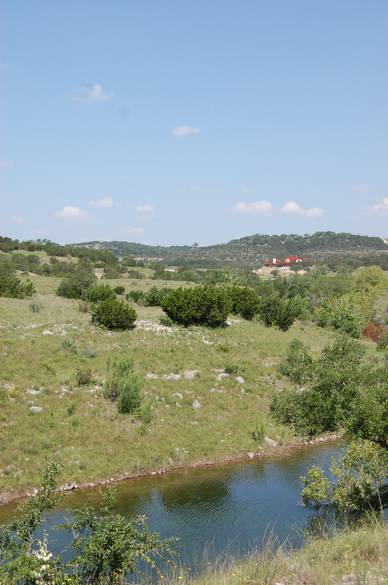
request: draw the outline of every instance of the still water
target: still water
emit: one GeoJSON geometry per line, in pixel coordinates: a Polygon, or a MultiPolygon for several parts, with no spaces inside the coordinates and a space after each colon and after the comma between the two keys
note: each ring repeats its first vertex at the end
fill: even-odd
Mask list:
{"type": "MultiPolygon", "coordinates": [[[[311,465],[318,464],[327,469],[333,456],[339,456],[343,450],[341,443],[328,443],[317,446],[304,447],[282,456],[240,463],[170,473],[164,476],[152,477],[123,482],[117,485],[117,510],[125,514],[143,514],[147,516],[150,529],[159,532],[162,537],[174,537],[179,539],[176,545],[178,563],[187,565],[194,571],[200,570],[204,562],[227,555],[240,556],[262,545],[270,536],[283,543],[286,539],[293,546],[301,545],[303,539],[302,530],[314,527],[314,512],[302,506],[300,500],[300,476],[305,474],[311,465]]],[[[88,502],[98,507],[100,499],[99,489],[74,492],[65,498],[61,507],[48,517],[45,528],[49,530],[52,525],[63,521],[65,516],[70,516],[72,508],[81,506],[88,502]]],[[[0,522],[12,513],[13,507],[0,508],[0,522]]],[[[62,549],[66,536],[57,536],[57,548],[62,549]]]]}

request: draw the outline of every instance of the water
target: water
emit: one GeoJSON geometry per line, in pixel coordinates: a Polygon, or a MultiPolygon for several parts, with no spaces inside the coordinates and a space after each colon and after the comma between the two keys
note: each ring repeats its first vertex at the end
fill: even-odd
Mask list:
{"type": "MultiPolygon", "coordinates": [[[[264,543],[270,536],[282,543],[286,540],[290,545],[299,546],[303,540],[302,530],[314,525],[314,511],[303,507],[300,501],[300,476],[305,474],[312,464],[317,464],[327,469],[333,456],[339,456],[344,450],[340,443],[329,443],[323,445],[300,448],[288,454],[277,457],[221,466],[196,469],[122,482],[117,485],[117,510],[124,514],[146,514],[150,529],[160,533],[162,537],[175,537],[179,539],[176,548],[178,561],[197,571],[201,569],[205,560],[227,556],[241,556],[264,543]]],[[[88,502],[98,507],[100,500],[99,489],[76,491],[65,497],[61,507],[49,516],[44,528],[49,530],[53,524],[63,522],[65,516],[70,516],[72,508],[81,506],[88,502]]],[[[0,507],[0,522],[13,514],[14,506],[0,507]]],[[[67,536],[61,532],[54,549],[62,550],[67,536]]]]}

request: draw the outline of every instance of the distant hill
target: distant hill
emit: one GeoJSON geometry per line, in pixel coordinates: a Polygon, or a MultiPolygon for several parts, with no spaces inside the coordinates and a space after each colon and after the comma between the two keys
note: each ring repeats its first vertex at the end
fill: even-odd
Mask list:
{"type": "Polygon", "coordinates": [[[313,259],[323,259],[329,255],[356,255],[377,254],[388,252],[388,245],[382,238],[359,235],[348,233],[337,233],[328,231],[302,235],[293,234],[271,235],[257,234],[233,240],[227,243],[208,246],[153,246],[122,241],[103,242],[97,241],[78,244],[79,246],[109,250],[118,256],[125,256],[130,255],[147,259],[162,259],[167,265],[179,265],[183,264],[200,267],[215,267],[223,265],[238,266],[254,266],[262,263],[265,259],[277,256],[281,257],[294,254],[309,257],[313,259]]]}

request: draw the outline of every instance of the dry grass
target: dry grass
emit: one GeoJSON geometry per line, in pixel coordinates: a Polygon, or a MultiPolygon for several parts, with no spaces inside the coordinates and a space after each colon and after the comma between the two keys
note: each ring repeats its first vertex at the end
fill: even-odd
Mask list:
{"type": "Polygon", "coordinates": [[[354,531],[347,531],[332,538],[321,538],[308,543],[300,550],[289,554],[282,548],[274,550],[269,544],[265,549],[245,560],[237,562],[224,562],[213,565],[200,577],[192,579],[183,571],[178,571],[167,583],[171,585],[272,585],[280,584],[289,585],[382,585],[388,583],[388,526],[377,523],[354,531]]]}

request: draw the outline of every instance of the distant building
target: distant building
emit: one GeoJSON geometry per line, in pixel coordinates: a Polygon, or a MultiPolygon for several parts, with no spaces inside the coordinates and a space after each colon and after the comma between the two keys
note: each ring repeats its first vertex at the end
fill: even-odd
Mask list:
{"type": "Polygon", "coordinates": [[[301,258],[302,257],[290,255],[292,256],[287,256],[284,260],[276,257],[273,258],[265,261],[264,264],[265,267],[279,268],[282,267],[290,267],[298,264],[303,263],[303,259],[301,258]]]}

